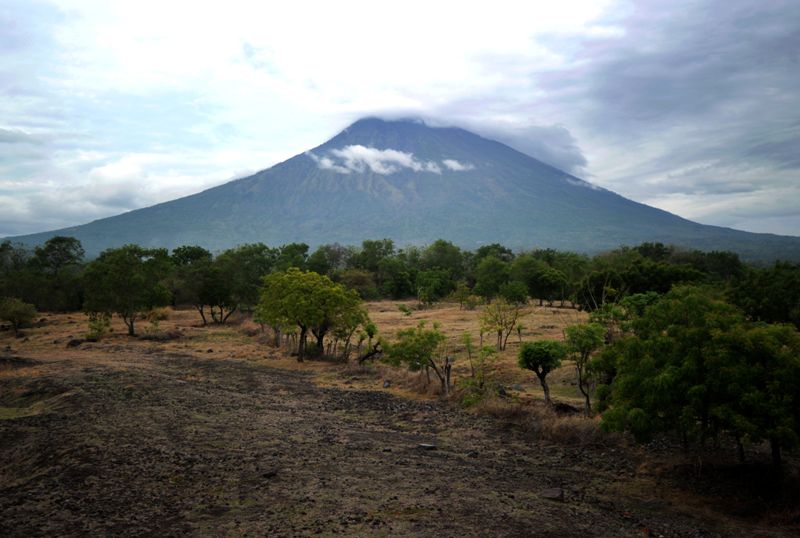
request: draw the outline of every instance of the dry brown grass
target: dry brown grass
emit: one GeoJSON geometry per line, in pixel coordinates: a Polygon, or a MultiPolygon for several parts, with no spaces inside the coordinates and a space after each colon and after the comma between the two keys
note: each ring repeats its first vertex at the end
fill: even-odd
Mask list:
{"type": "MultiPolygon", "coordinates": [[[[85,338],[88,318],[81,313],[61,314],[43,314],[44,321],[24,331],[22,338],[15,338],[11,331],[0,331],[0,350],[8,354],[19,352],[32,359],[42,359],[42,364],[35,367],[45,371],[53,360],[63,361],[96,362],[122,368],[134,365],[142,353],[157,352],[222,360],[234,358],[268,362],[275,367],[313,372],[318,382],[324,385],[371,390],[386,390],[405,397],[426,398],[439,396],[440,386],[434,376],[429,383],[424,373],[412,372],[382,364],[357,365],[323,361],[298,362],[284,350],[272,347],[271,333],[245,315],[235,313],[226,325],[203,324],[194,309],[170,309],[162,314],[156,328],[144,321],[138,322],[137,332],[145,337],[129,337],[120,319],[112,317],[110,332],[97,342],[83,344],[77,347],[66,347],[69,340],[85,338]],[[383,388],[388,379],[389,387],[383,388]]],[[[383,336],[392,339],[399,329],[411,327],[424,320],[430,324],[437,322],[449,340],[450,352],[457,357],[453,372],[453,385],[470,375],[469,363],[460,337],[469,331],[477,348],[479,342],[481,306],[474,310],[460,310],[457,304],[441,303],[425,310],[414,310],[411,316],[406,316],[397,308],[403,301],[379,301],[366,304],[369,314],[383,336]]],[[[517,366],[516,356],[519,345],[517,334],[511,334],[506,351],[498,353],[490,377],[523,404],[540,402],[543,394],[535,376],[517,366]]],[[[523,340],[542,338],[561,338],[564,326],[584,320],[586,315],[570,309],[530,306],[521,321],[524,326],[523,340]]],[[[578,406],[582,402],[575,387],[572,367],[568,364],[549,376],[555,399],[578,406]]],[[[513,408],[503,400],[490,405],[498,407],[495,413],[514,413],[513,408]]],[[[487,345],[493,342],[493,337],[486,337],[487,345]]],[[[14,375],[12,370],[2,375],[14,375]]]]}
{"type": "MultiPolygon", "coordinates": [[[[380,334],[392,340],[398,331],[415,326],[421,321],[425,321],[429,326],[436,322],[447,337],[449,350],[457,359],[452,373],[456,380],[470,375],[468,358],[461,340],[463,333],[471,333],[476,350],[480,344],[480,317],[483,307],[479,306],[474,310],[459,309],[459,305],[454,303],[439,303],[430,309],[414,310],[410,316],[405,316],[397,307],[402,304],[411,305],[406,301],[378,301],[366,303],[371,320],[378,326],[380,334]]],[[[539,384],[532,372],[520,369],[516,362],[520,343],[516,332],[509,337],[506,350],[498,353],[491,376],[495,382],[500,384],[523,400],[542,400],[543,394],[539,384]]],[[[523,326],[522,341],[533,341],[539,339],[563,339],[563,329],[570,324],[586,321],[587,315],[574,309],[529,305],[520,321],[523,326]]],[[[549,379],[554,396],[573,405],[581,404],[582,400],[574,382],[575,375],[572,364],[568,362],[561,368],[551,373],[549,379]]],[[[484,345],[494,345],[494,335],[484,335],[484,345]]]]}

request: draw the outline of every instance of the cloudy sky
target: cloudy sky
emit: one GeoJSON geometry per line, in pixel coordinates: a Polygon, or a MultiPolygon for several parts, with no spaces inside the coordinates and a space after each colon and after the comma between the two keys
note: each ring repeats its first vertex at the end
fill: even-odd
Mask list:
{"type": "Polygon", "coordinates": [[[502,141],[587,180],[632,198],[698,221],[753,231],[800,235],[800,3],[796,0],[623,1],[565,0],[542,2],[291,2],[291,7],[251,7],[289,2],[82,1],[1,0],[0,5],[0,236],[36,232],[80,223],[178,197],[254,172],[318,145],[362,115],[419,116],[434,124],[458,125],[502,141]]]}

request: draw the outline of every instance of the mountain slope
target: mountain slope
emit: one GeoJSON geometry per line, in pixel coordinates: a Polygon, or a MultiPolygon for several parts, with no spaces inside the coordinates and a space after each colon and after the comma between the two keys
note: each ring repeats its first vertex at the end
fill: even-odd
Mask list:
{"type": "Polygon", "coordinates": [[[748,233],[725,228],[701,225],[596,187],[504,145],[456,128],[433,128],[415,121],[387,121],[371,118],[356,122],[328,142],[259,173],[183,198],[75,227],[13,238],[27,244],[38,244],[55,235],[73,235],[81,240],[90,256],[108,247],[132,242],[148,246],[175,247],[184,244],[198,244],[217,251],[237,244],[260,241],[272,245],[301,240],[313,246],[325,243],[357,244],[368,238],[393,238],[397,244],[425,244],[442,237],[467,248],[497,241],[514,248],[550,247],[590,253],[651,240],[707,250],[735,250],[747,259],[800,259],[800,238],[748,233]]]}

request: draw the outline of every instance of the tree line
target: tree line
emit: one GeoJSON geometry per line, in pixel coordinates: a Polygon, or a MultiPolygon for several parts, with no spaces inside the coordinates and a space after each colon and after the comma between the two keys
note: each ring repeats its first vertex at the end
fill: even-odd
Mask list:
{"type": "Polygon", "coordinates": [[[457,301],[463,308],[474,309],[480,304],[481,344],[476,348],[467,334],[458,351],[470,361],[469,395],[486,390],[488,366],[515,331],[520,339],[519,365],[535,373],[550,403],[547,375],[569,358],[575,370],[576,384],[585,401],[585,413],[601,412],[604,429],[628,431],[642,441],[658,433],[675,434],[688,445],[731,439],[743,450],[747,444],[768,441],[777,465],[783,450],[800,445],[800,266],[782,261],[767,267],[746,266],[734,253],[685,250],[653,242],[592,256],[547,249],[515,252],[497,243],[469,251],[441,239],[426,247],[396,248],[392,240],[367,240],[359,247],[326,244],[312,251],[302,242],[272,248],[260,243],[241,245],[215,255],[200,246],[181,246],[170,251],[130,245],[107,250],[87,262],[79,240],[57,236],[32,250],[6,241],[0,244],[0,315],[16,330],[33,319],[37,311],[86,311],[92,330],[102,334],[112,314],[121,317],[131,335],[149,310],[162,305],[193,307],[202,323],[224,323],[236,312],[251,313],[256,321],[272,329],[276,344],[291,341],[299,360],[309,355],[357,356],[359,361],[380,358],[437,376],[446,395],[450,392],[455,348],[436,327],[420,326],[400,332],[393,341],[379,336],[362,305],[363,300],[385,298],[415,300],[419,309],[443,300],[457,301]],[[567,327],[561,340],[522,342],[521,312],[530,302],[589,311],[589,322],[567,327]],[[483,333],[497,336],[494,346],[483,345],[483,333]]]}

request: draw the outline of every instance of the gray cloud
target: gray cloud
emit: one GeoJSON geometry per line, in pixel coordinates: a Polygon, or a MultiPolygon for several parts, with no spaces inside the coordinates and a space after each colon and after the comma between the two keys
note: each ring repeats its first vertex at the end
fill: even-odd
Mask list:
{"type": "MultiPolygon", "coordinates": [[[[564,113],[565,121],[582,133],[580,139],[584,147],[616,148],[600,169],[594,161],[588,168],[599,183],[626,195],[656,203],[665,196],[680,194],[699,196],[748,192],[778,199],[771,207],[775,213],[788,215],[784,229],[774,221],[771,230],[798,233],[791,225],[800,218],[800,192],[780,190],[800,178],[800,57],[800,3],[789,1],[752,2],[747,0],[716,0],[708,2],[637,2],[631,12],[607,22],[623,26],[625,33],[620,37],[582,39],[573,68],[531,74],[551,97],[543,106],[564,113]]],[[[734,204],[715,212],[713,203],[697,203],[692,210],[680,214],[706,222],[731,224],[724,212],[748,213],[749,208],[735,205],[751,203],[752,198],[734,197],[734,204]]],[[[550,44],[560,46],[557,37],[550,44]]]]}
{"type": "Polygon", "coordinates": [[[30,134],[23,131],[14,129],[4,129],[0,128],[0,144],[38,144],[42,142],[30,134]]]}

